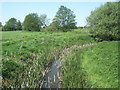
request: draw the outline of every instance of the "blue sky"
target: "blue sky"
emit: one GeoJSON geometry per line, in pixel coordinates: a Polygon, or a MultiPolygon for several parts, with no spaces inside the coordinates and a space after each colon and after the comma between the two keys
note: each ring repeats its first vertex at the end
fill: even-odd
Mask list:
{"type": "Polygon", "coordinates": [[[102,5],[106,3],[104,2],[1,2],[0,4],[1,8],[0,21],[4,25],[6,21],[9,21],[7,20],[13,17],[22,22],[24,21],[25,16],[29,14],[30,13],[37,13],[38,15],[42,14],[46,14],[49,19],[52,20],[56,14],[56,11],[57,13],[59,7],[61,6],[59,5],[63,5],[72,10],[76,16],[77,26],[85,26],[86,24],[86,17],[90,15],[90,12],[96,8],[100,7],[102,5]]]}

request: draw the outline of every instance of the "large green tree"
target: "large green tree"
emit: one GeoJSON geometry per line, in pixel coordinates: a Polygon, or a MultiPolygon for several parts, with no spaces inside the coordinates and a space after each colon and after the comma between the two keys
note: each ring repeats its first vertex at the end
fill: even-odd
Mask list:
{"type": "Polygon", "coordinates": [[[98,8],[91,12],[91,14],[87,19],[88,24],[91,28],[91,31],[89,31],[93,34],[91,35],[98,40],[120,40],[120,36],[119,35],[120,31],[118,29],[118,2],[108,2],[102,6],[99,8],[98,8]]]}
{"type": "Polygon", "coordinates": [[[37,13],[30,13],[32,14],[28,14],[25,18],[23,23],[23,27],[25,30],[32,31],[39,31],[42,25],[40,21],[39,16],[38,17],[37,13]]]}
{"type": "Polygon", "coordinates": [[[73,11],[72,11],[68,8],[64,6],[60,6],[59,10],[58,10],[54,19],[54,21],[58,22],[60,24],[58,26],[60,27],[57,29],[69,30],[77,27],[74,25],[76,25],[75,18],[76,17],[73,11]]]}
{"type": "Polygon", "coordinates": [[[3,30],[8,31],[12,31],[17,30],[17,20],[14,18],[10,18],[6,23],[4,27],[3,26],[3,30]]]}

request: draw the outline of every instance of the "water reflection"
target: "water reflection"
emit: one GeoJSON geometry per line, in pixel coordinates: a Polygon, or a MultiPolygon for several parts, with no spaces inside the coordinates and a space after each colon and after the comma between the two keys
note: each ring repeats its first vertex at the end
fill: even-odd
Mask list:
{"type": "Polygon", "coordinates": [[[59,88],[60,86],[60,84],[59,75],[60,77],[59,72],[59,65],[60,61],[61,60],[57,59],[52,63],[52,65],[49,71],[45,76],[42,86],[42,88],[59,88]]]}

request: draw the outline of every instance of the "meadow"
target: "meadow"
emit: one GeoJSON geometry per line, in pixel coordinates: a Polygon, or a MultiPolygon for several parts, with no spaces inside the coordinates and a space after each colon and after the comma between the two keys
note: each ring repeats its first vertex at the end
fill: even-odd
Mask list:
{"type": "Polygon", "coordinates": [[[118,80],[117,77],[118,73],[117,71],[118,69],[117,64],[118,60],[117,41],[115,42],[104,42],[98,43],[91,37],[90,36],[89,30],[85,29],[76,29],[70,32],[38,32],[16,31],[12,31],[0,32],[1,33],[2,33],[2,67],[1,66],[3,79],[2,81],[3,87],[31,87],[29,88],[36,87],[40,87],[40,83],[42,80],[48,69],[51,65],[52,62],[57,58],[59,58],[61,62],[61,68],[60,68],[62,84],[63,87],[72,88],[77,87],[81,88],[88,87],[94,87],[92,88],[101,87],[108,87],[110,88],[119,86],[117,84],[118,80]]]}
{"type": "Polygon", "coordinates": [[[96,44],[83,46],[78,46],[71,48],[72,49],[68,51],[62,59],[63,62],[62,63],[63,68],[61,69],[62,73],[61,78],[62,76],[63,84],[64,86],[62,87],[71,88],[79,87],[82,88],[118,88],[118,58],[119,54],[118,49],[118,43],[117,41],[113,41],[109,42],[110,41],[105,41],[96,44]]]}
{"type": "Polygon", "coordinates": [[[38,84],[44,75],[46,70],[50,66],[52,61],[56,59],[55,58],[59,57],[60,54],[64,49],[76,44],[77,45],[94,42],[94,40],[93,39],[89,37],[89,33],[78,31],[80,32],[75,31],[71,32],[65,32],[67,33],[61,32],[34,32],[16,31],[9,31],[5,32],[2,32],[2,58],[3,56],[2,61],[3,65],[2,70],[3,82],[3,86],[12,87],[19,87],[17,86],[26,87],[38,87],[38,84]]]}
{"type": "MultiPolygon", "coordinates": [[[[57,88],[116,88],[117,89],[119,85],[118,85],[118,57],[119,57],[119,52],[118,52],[118,43],[120,43],[120,35],[119,34],[118,20],[119,19],[118,16],[120,15],[118,14],[118,5],[119,5],[119,2],[104,2],[104,4],[100,2],[101,4],[95,4],[90,3],[90,5],[88,4],[78,4],[77,2],[74,8],[74,4],[72,4],[72,7],[70,6],[68,9],[64,4],[67,3],[66,1],[63,5],[61,5],[56,13],[49,13],[48,9],[46,9],[46,5],[42,5],[42,6],[45,6],[45,8],[42,8],[40,4],[34,5],[34,3],[30,4],[35,6],[35,9],[32,9],[33,11],[29,10],[31,7],[30,5],[29,8],[26,7],[28,4],[22,5],[24,7],[25,6],[24,10],[21,7],[20,3],[19,5],[10,3],[7,3],[7,5],[8,7],[12,7],[8,5],[11,5],[15,7],[13,9],[16,9],[20,6],[21,11],[24,11],[26,9],[25,13],[23,12],[20,13],[20,10],[18,10],[18,13],[17,13],[14,15],[14,12],[13,13],[11,13],[12,15],[9,14],[6,15],[19,17],[19,14],[22,19],[26,12],[27,11],[28,14],[25,17],[22,23],[22,22],[19,20],[20,18],[14,18],[15,17],[9,18],[8,21],[5,20],[5,25],[2,25],[2,23],[4,24],[4,22],[0,22],[0,79],[2,78],[2,88],[51,88],[51,87],[57,87],[57,88]],[[40,15],[36,13],[30,13],[35,11],[40,13],[41,10],[46,9],[45,11],[50,15],[54,15],[54,17],[50,17],[42,13],[40,15]],[[83,8],[86,8],[84,11],[84,12],[87,12],[86,15],[84,14],[82,14],[82,11],[81,11],[83,8]],[[81,24],[76,21],[79,21],[81,19],[83,20],[86,19],[86,21],[82,21],[81,24]],[[36,6],[39,5],[40,7],[38,9],[40,9],[40,11],[39,10],[38,11],[36,10],[36,6]],[[71,8],[76,11],[77,9],[79,9],[79,11],[77,11],[77,13],[74,13],[74,11],[71,10],[71,8]],[[82,16],[78,17],[80,12],[80,15],[86,16],[82,17],[82,16]],[[79,7],[76,6],[83,6],[81,9],[79,7]],[[86,6],[90,6],[90,8],[86,8],[86,6]],[[93,6],[91,7],[91,5],[93,5],[93,6]],[[87,11],[87,9],[90,9],[87,11]],[[89,12],[89,15],[88,15],[88,12],[89,12]],[[75,15],[75,14],[78,14],[78,15],[75,15]],[[78,26],[80,24],[80,26],[78,26]]],[[[59,5],[55,3],[57,7],[56,6],[54,10],[52,9],[54,11],[54,10],[57,10],[57,8],[59,5]]],[[[7,10],[6,9],[2,11],[15,11],[11,9],[11,10],[7,10]]],[[[54,4],[50,3],[51,6],[51,4],[54,6],[54,4]]],[[[4,3],[3,7],[6,4],[4,3]]],[[[49,6],[47,2],[47,6],[49,6]]],[[[0,85],[1,85],[1,82],[0,82],[0,85]]]]}

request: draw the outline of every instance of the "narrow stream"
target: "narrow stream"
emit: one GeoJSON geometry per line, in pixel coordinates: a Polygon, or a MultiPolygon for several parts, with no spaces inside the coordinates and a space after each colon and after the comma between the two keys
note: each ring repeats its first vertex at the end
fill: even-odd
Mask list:
{"type": "Polygon", "coordinates": [[[43,83],[41,88],[59,88],[60,86],[60,84],[59,75],[60,77],[59,72],[59,67],[60,61],[61,60],[57,59],[52,63],[52,65],[50,69],[46,75],[45,75],[43,83]]]}

